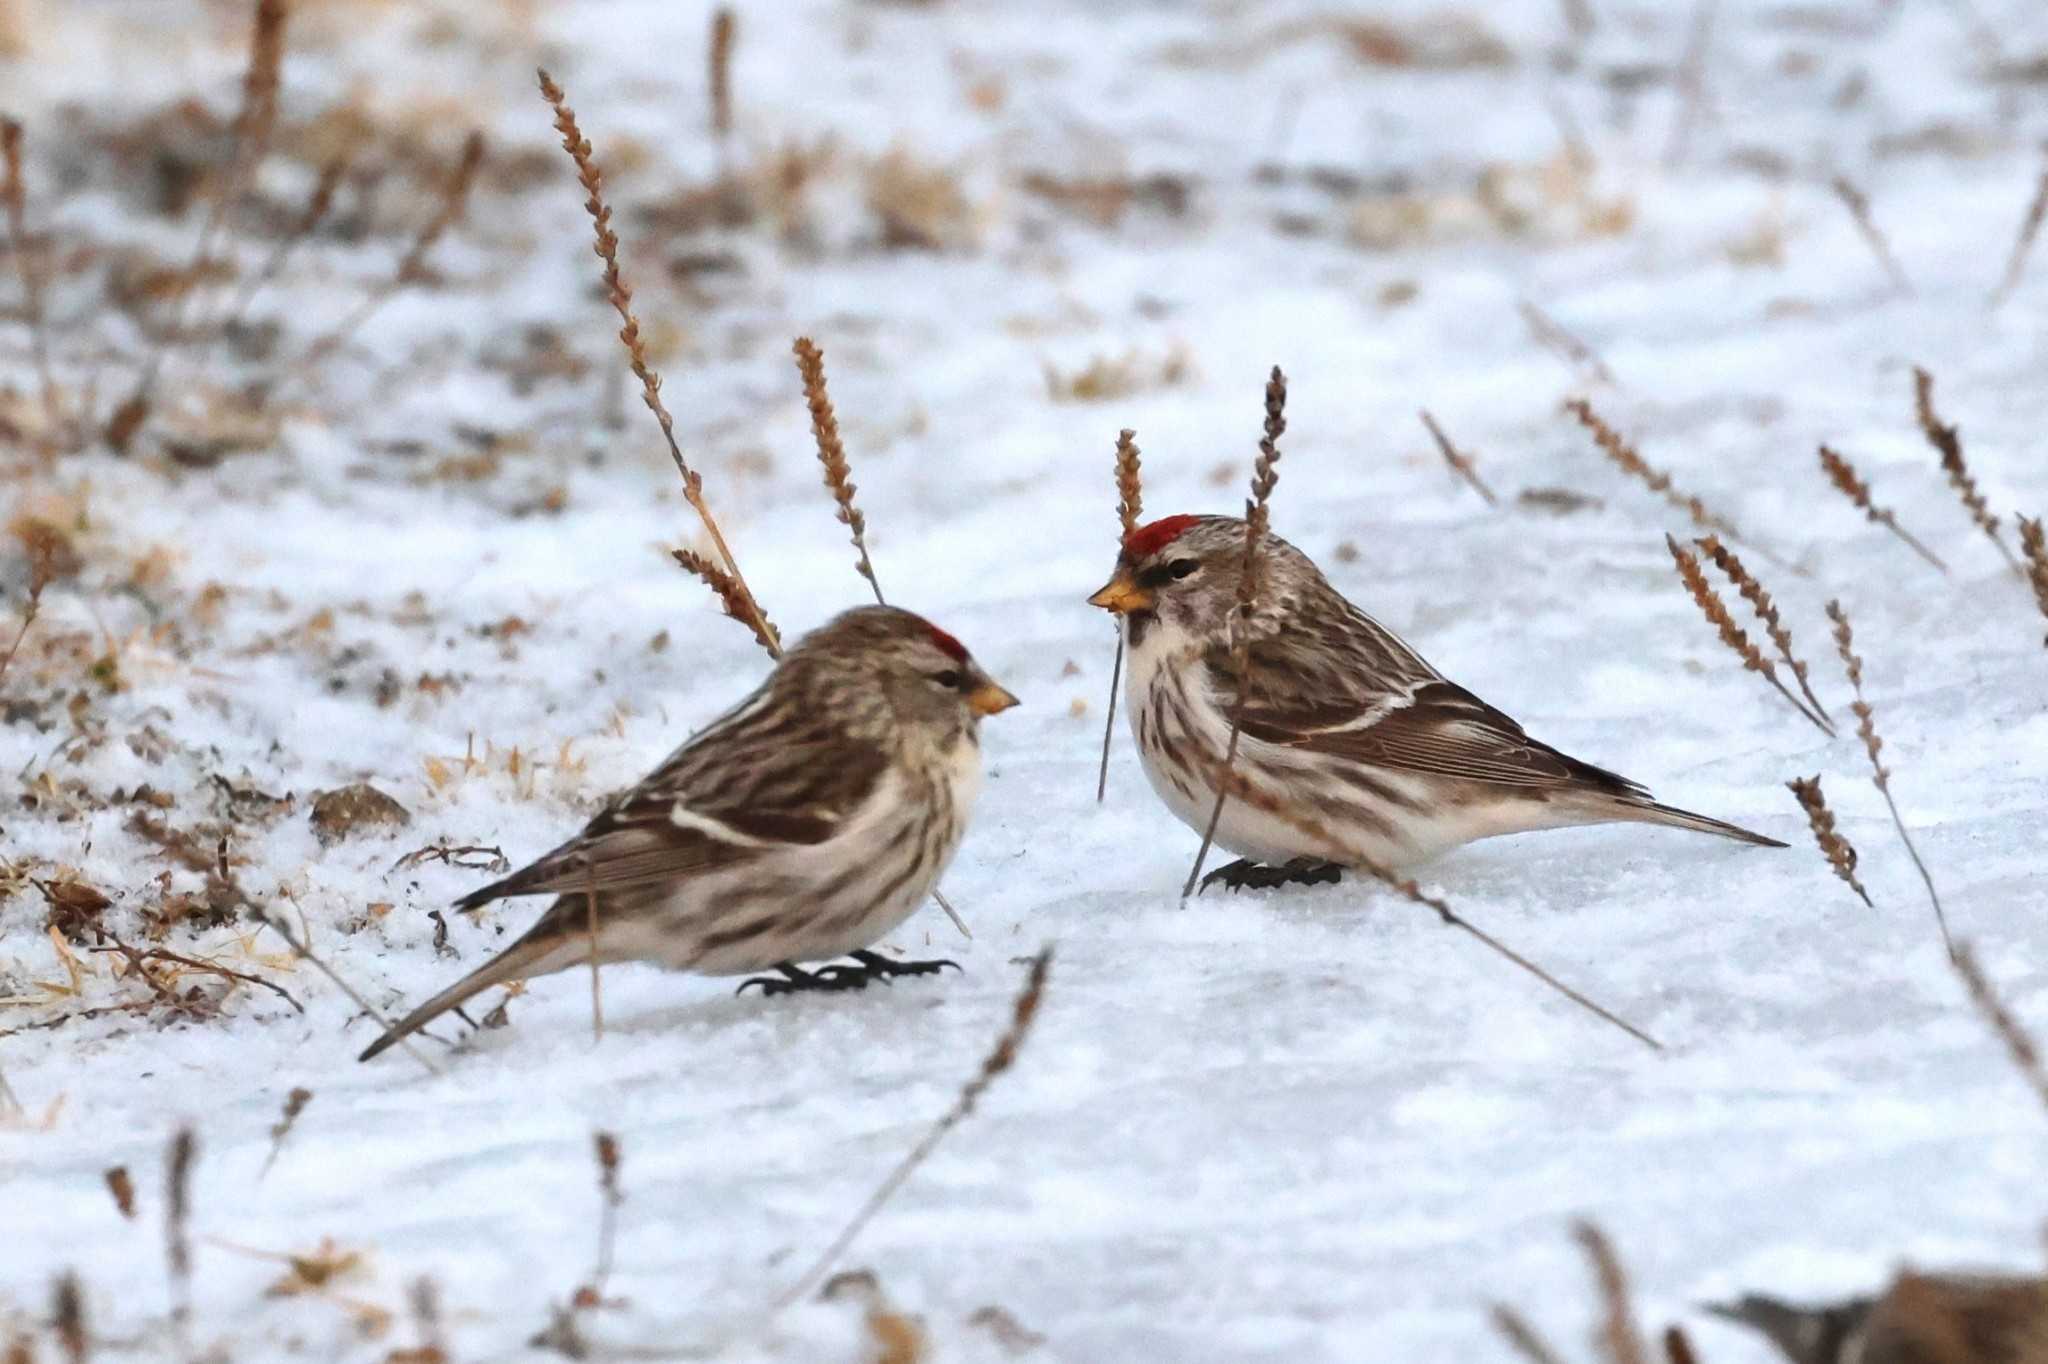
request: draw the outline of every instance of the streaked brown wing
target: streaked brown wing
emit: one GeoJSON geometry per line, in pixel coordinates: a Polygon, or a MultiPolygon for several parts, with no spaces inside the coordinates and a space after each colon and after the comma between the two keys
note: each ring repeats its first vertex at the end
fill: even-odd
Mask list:
{"type": "Polygon", "coordinates": [[[780,846],[820,844],[833,836],[872,797],[887,768],[887,755],[877,746],[828,727],[813,715],[791,716],[785,707],[768,707],[759,693],[686,743],[642,781],[618,797],[573,838],[525,868],[456,902],[466,910],[502,897],[612,889],[696,874],[751,860],[780,846]]]}

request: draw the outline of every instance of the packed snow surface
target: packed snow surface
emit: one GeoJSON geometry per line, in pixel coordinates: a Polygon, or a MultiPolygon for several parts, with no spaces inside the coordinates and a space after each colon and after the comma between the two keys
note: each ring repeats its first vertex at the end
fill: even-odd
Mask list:
{"type": "MultiPolygon", "coordinates": [[[[1502,1360],[1487,1305],[1515,1304],[1573,1358],[1590,1358],[1596,1298],[1571,1222],[1595,1219],[1622,1251],[1645,1324],[1680,1321],[1715,1364],[1770,1357],[1697,1306],[1753,1288],[1816,1299],[1874,1287],[1897,1266],[2036,1266],[2048,1203],[2044,1115],[1965,995],[1864,757],[1822,605],[1838,597],[1852,618],[1895,798],[1950,917],[2018,1017],[2048,1034],[2041,866],[2048,621],[1952,492],[1913,419],[1912,366],[1925,366],[2004,538],[2048,505],[2047,260],[1992,306],[2048,137],[2048,14],[2024,0],[1686,4],[1559,4],[798,3],[739,6],[730,137],[709,132],[703,3],[440,3],[304,5],[291,21],[279,139],[231,250],[250,270],[313,182],[324,113],[358,111],[363,165],[398,162],[381,196],[353,188],[253,306],[274,360],[228,346],[166,362],[166,415],[122,458],[100,446],[44,460],[20,434],[41,404],[12,268],[0,295],[12,515],[59,526],[74,553],[4,681],[0,1066],[21,1108],[0,1127],[0,1330],[43,1331],[54,1277],[76,1268],[99,1341],[173,1358],[162,1154],[180,1124],[194,1128],[192,1342],[233,1359],[379,1360],[418,1339],[407,1290],[430,1278],[453,1360],[517,1359],[592,1272],[600,1205],[592,1133],[618,1135],[624,1196],[606,1304],[575,1315],[596,1358],[864,1359],[881,1347],[853,1298],[770,1309],[975,1071],[1040,945],[1057,944],[1048,993],[1022,1055],[845,1255],[947,1360],[1502,1360]],[[964,968],[855,994],[774,999],[636,966],[606,970],[600,1042],[583,974],[539,980],[508,1004],[509,1025],[356,1064],[376,1025],[247,917],[150,929],[165,904],[200,897],[223,832],[234,876],[381,1011],[415,1003],[524,929],[532,901],[432,918],[491,872],[404,856],[438,841],[537,856],[764,676],[766,656],[665,553],[706,543],[614,341],[577,185],[532,82],[538,64],[561,79],[607,174],[628,276],[677,429],[757,595],[790,635],[865,599],[820,480],[789,342],[823,346],[882,588],[957,634],[1026,704],[983,727],[989,780],[946,889],[972,940],[929,906],[885,947],[964,968]],[[1093,798],[1113,631],[1084,601],[1113,563],[1115,434],[1137,430],[1148,514],[1239,509],[1272,364],[1290,379],[1274,526],[1439,668],[1562,749],[1793,845],[1782,852],[1625,825],[1491,841],[1421,870],[1428,891],[1663,1042],[1655,1053],[1564,1001],[1421,908],[1363,882],[1178,900],[1196,840],[1150,794],[1120,720],[1103,804],[1093,798]],[[1560,406],[1580,395],[1739,533],[1841,733],[1828,739],[1720,644],[1673,574],[1663,535],[1692,533],[1686,514],[1620,471],[1560,406]],[[472,203],[430,266],[317,368],[277,373],[392,269],[472,124],[490,139],[472,203]],[[66,942],[45,885],[100,889],[99,931],[274,980],[181,1018],[84,928],[66,942]],[[180,459],[172,417],[206,430],[200,397],[268,377],[263,437],[180,459]],[[1819,772],[1873,906],[1832,876],[1784,783],[1819,772]],[[1949,568],[1942,574],[1827,485],[1814,456],[1827,441],[1949,568]],[[397,800],[409,821],[318,837],[314,796],[361,780],[397,800]],[[1829,183],[1859,186],[1911,289],[1895,287],[1829,183]],[[313,1292],[265,1292],[323,1244],[354,1266],[313,1292]],[[1457,480],[1416,418],[1429,409],[1500,502],[1457,480]],[[314,1094],[265,1172],[287,1093],[314,1094]],[[103,1179],[131,1171],[138,1217],[124,1221],[103,1179]],[[190,834],[181,861],[141,829],[190,834]],[[720,220],[717,176],[747,189],[720,220]]],[[[186,260],[205,204],[170,222],[135,170],[189,97],[224,120],[235,105],[247,6],[0,6],[0,99],[26,126],[30,224],[88,252],[186,260]]],[[[150,344],[76,256],[49,290],[66,392],[100,369],[103,416],[150,344]]],[[[0,648],[18,625],[29,569],[7,543],[0,648]]]]}

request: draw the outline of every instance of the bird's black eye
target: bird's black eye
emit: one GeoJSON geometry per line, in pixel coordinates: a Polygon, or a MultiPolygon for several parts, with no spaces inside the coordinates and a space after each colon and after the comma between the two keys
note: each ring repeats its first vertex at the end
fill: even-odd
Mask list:
{"type": "Polygon", "coordinates": [[[963,673],[957,670],[947,670],[931,675],[931,680],[936,684],[944,688],[957,689],[963,685],[964,679],[963,673]]]}
{"type": "Polygon", "coordinates": [[[1183,579],[1194,573],[1200,565],[1193,559],[1182,559],[1167,566],[1167,572],[1174,579],[1183,579]]]}

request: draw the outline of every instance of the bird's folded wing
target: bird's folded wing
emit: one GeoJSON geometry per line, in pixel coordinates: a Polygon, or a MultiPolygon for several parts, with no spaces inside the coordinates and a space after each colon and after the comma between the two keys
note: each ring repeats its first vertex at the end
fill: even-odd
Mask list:
{"type": "Polygon", "coordinates": [[[1256,673],[1251,690],[1254,704],[1240,717],[1243,734],[1262,742],[1396,770],[1524,788],[1540,788],[1586,783],[1621,794],[1641,790],[1617,775],[1571,758],[1528,736],[1515,720],[1453,683],[1436,678],[1396,693],[1264,695],[1256,673]]]}
{"type": "Polygon", "coordinates": [[[644,780],[616,799],[575,837],[518,872],[463,898],[457,905],[468,909],[501,897],[609,890],[706,872],[749,861],[779,849],[824,843],[852,821],[875,795],[887,770],[886,756],[878,747],[843,736],[767,735],[713,728],[676,752],[644,780]]]}

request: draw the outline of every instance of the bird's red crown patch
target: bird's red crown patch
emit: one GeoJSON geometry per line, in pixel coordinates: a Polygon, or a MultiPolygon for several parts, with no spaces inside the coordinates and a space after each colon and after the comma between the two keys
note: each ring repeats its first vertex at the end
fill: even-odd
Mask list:
{"type": "Polygon", "coordinates": [[[969,656],[966,648],[951,634],[936,626],[927,624],[933,644],[956,661],[965,662],[969,656]]]}
{"type": "Polygon", "coordinates": [[[1177,539],[1200,519],[1194,515],[1180,514],[1159,519],[1133,530],[1125,539],[1124,550],[1133,559],[1143,559],[1155,554],[1177,539]]]}

